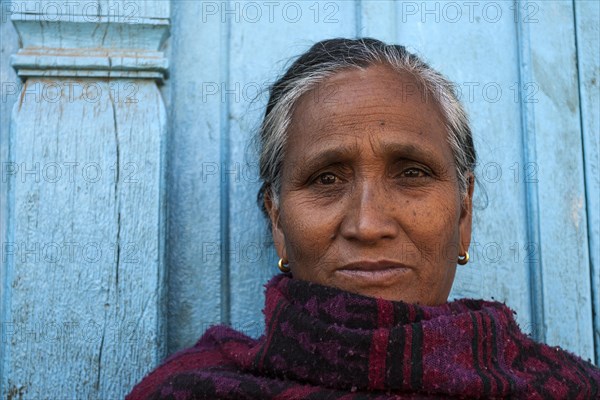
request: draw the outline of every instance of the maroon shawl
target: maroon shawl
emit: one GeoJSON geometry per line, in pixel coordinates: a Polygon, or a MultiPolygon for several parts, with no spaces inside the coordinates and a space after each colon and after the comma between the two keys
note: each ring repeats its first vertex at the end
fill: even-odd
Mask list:
{"type": "Polygon", "coordinates": [[[589,363],[559,348],[536,343],[521,332],[513,318],[513,312],[502,303],[476,300],[459,300],[435,307],[420,306],[371,298],[279,275],[266,284],[266,332],[257,341],[224,325],[209,328],[195,346],[173,355],[135,387],[127,399],[345,399],[468,398],[587,399],[600,399],[600,370],[589,363]]]}

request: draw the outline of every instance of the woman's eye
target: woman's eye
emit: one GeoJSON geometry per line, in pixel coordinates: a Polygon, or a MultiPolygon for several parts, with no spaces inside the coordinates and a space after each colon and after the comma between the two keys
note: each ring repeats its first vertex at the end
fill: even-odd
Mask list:
{"type": "Polygon", "coordinates": [[[416,178],[423,177],[427,176],[427,173],[423,170],[419,168],[408,168],[401,172],[402,177],[411,178],[416,178]]]}
{"type": "Polygon", "coordinates": [[[323,173],[317,177],[317,182],[324,185],[330,185],[336,183],[337,178],[334,174],[330,173],[323,173]]]}

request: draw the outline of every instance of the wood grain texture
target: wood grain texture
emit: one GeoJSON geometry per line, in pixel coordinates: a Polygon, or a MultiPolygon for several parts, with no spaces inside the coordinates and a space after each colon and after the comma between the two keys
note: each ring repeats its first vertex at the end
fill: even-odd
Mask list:
{"type": "MultiPolygon", "coordinates": [[[[117,101],[111,93],[111,84],[132,84],[118,81],[92,81],[102,93],[95,102],[87,101],[83,93],[76,93],[71,103],[66,96],[56,102],[36,101],[31,91],[58,84],[56,80],[29,78],[19,103],[15,106],[9,159],[19,170],[11,179],[10,193],[11,219],[8,236],[9,250],[6,276],[8,289],[4,318],[6,335],[3,382],[4,394],[21,390],[29,398],[52,396],[118,398],[162,358],[164,333],[161,303],[164,286],[161,256],[161,143],[166,127],[166,115],[154,82],[135,82],[137,102],[117,101]]],[[[83,87],[91,81],[74,81],[83,87]]]]}
{"type": "Polygon", "coordinates": [[[173,3],[173,28],[170,46],[170,58],[178,61],[172,65],[169,83],[171,131],[168,148],[168,234],[167,263],[169,270],[169,328],[168,345],[170,352],[192,345],[210,325],[221,322],[221,265],[222,259],[221,236],[221,162],[220,149],[222,101],[219,86],[223,67],[220,63],[221,45],[220,20],[203,20],[203,3],[195,1],[183,1],[173,3]]]}
{"type": "MultiPolygon", "coordinates": [[[[120,398],[162,359],[165,353],[166,320],[165,315],[164,226],[164,142],[167,125],[166,110],[154,79],[116,79],[111,76],[124,66],[121,62],[98,68],[103,41],[93,34],[85,44],[76,38],[77,34],[61,23],[66,19],[78,16],[62,12],[55,20],[45,14],[50,2],[37,2],[41,13],[14,13],[15,27],[26,37],[13,65],[26,80],[13,110],[7,160],[2,164],[8,183],[8,219],[6,240],[3,244],[3,261],[2,335],[2,395],[11,398],[120,398]],[[19,55],[31,54],[33,46],[41,53],[25,65],[19,62],[19,55]],[[84,78],[93,70],[98,78],[84,78]],[[92,63],[80,63],[86,56],[92,63]]],[[[168,30],[168,9],[163,4],[156,8],[167,12],[152,17],[162,34],[153,36],[146,28],[147,21],[114,34],[106,53],[139,43],[152,44],[151,48],[158,49],[168,30]],[[143,37],[146,29],[147,40],[131,41],[132,37],[143,37]]],[[[152,71],[151,65],[142,60],[148,49],[131,47],[121,56],[140,62],[133,66],[140,73],[152,71]]],[[[153,50],[159,62],[163,54],[153,50]]],[[[99,22],[88,22],[94,28],[99,22]]]]}
{"type": "MultiPolygon", "coordinates": [[[[6,168],[1,168],[8,159],[8,135],[13,105],[18,98],[22,84],[16,73],[10,66],[10,59],[7,55],[16,53],[18,49],[18,36],[9,19],[4,17],[0,22],[0,64],[0,94],[1,98],[0,105],[0,168],[2,173],[6,168]]],[[[0,293],[0,324],[6,323],[4,308],[7,286],[4,252],[4,245],[7,241],[7,233],[9,212],[7,199],[8,189],[8,180],[3,173],[0,178],[0,242],[1,246],[0,251],[0,293]]],[[[0,377],[4,376],[3,370],[4,350],[4,346],[0,345],[0,377]]],[[[4,332],[4,325],[0,325],[0,333],[4,332]]],[[[0,393],[2,392],[3,384],[0,378],[0,393]]]]}
{"type": "Polygon", "coordinates": [[[539,225],[539,244],[544,325],[543,329],[545,341],[554,345],[560,345],[586,358],[594,359],[594,348],[592,330],[592,310],[585,199],[584,172],[577,77],[574,18],[572,3],[553,1],[540,3],[535,22],[528,23],[526,28],[529,44],[526,50],[528,56],[521,61],[531,81],[538,86],[537,101],[526,105],[532,124],[523,134],[534,139],[527,142],[529,154],[534,154],[538,172],[537,193],[537,205],[538,209],[537,218],[530,218],[528,223],[539,225]]]}
{"type": "Polygon", "coordinates": [[[170,2],[162,0],[89,0],[66,2],[43,0],[18,0],[2,2],[6,3],[3,9],[4,15],[29,14],[29,19],[44,22],[55,22],[60,19],[73,19],[84,16],[86,21],[91,23],[96,22],[101,18],[107,17],[115,21],[127,21],[133,23],[139,22],[138,18],[151,18],[162,19],[169,16],[169,10],[170,2]]]}
{"type": "Polygon", "coordinates": [[[596,355],[596,364],[600,364],[600,92],[599,88],[600,62],[600,28],[598,24],[600,17],[600,4],[592,1],[576,1],[575,6],[575,22],[577,41],[577,51],[581,124],[583,136],[583,148],[585,179],[586,203],[590,264],[590,270],[594,315],[594,335],[596,355]]]}

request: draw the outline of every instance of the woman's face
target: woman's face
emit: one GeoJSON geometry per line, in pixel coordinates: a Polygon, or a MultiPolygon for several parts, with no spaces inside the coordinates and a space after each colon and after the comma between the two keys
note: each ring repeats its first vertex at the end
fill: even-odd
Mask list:
{"type": "Polygon", "coordinates": [[[283,165],[279,209],[275,208],[270,198],[266,196],[266,206],[271,219],[275,244],[279,256],[288,261],[293,277],[368,296],[428,305],[446,303],[454,277],[458,254],[463,255],[470,243],[473,183],[471,179],[467,196],[461,197],[452,153],[442,115],[436,102],[425,95],[416,80],[407,74],[400,74],[384,66],[372,66],[363,71],[351,70],[338,73],[300,98],[293,113],[283,165]]]}

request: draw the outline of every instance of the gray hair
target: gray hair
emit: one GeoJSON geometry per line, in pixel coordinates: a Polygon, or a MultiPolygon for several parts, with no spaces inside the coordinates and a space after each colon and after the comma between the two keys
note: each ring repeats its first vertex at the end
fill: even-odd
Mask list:
{"type": "Polygon", "coordinates": [[[476,156],[471,131],[466,113],[454,92],[453,84],[418,57],[399,45],[389,45],[373,38],[350,39],[339,38],[325,40],[314,44],[308,51],[301,55],[271,87],[265,115],[258,134],[260,176],[262,183],[257,199],[263,213],[268,217],[264,202],[264,196],[268,192],[275,207],[279,207],[279,197],[281,186],[281,174],[288,129],[296,102],[304,94],[340,71],[354,68],[361,69],[380,64],[388,65],[398,72],[407,72],[416,78],[439,105],[446,122],[449,143],[453,152],[460,193],[464,196],[467,192],[469,172],[474,175],[476,156]]]}

